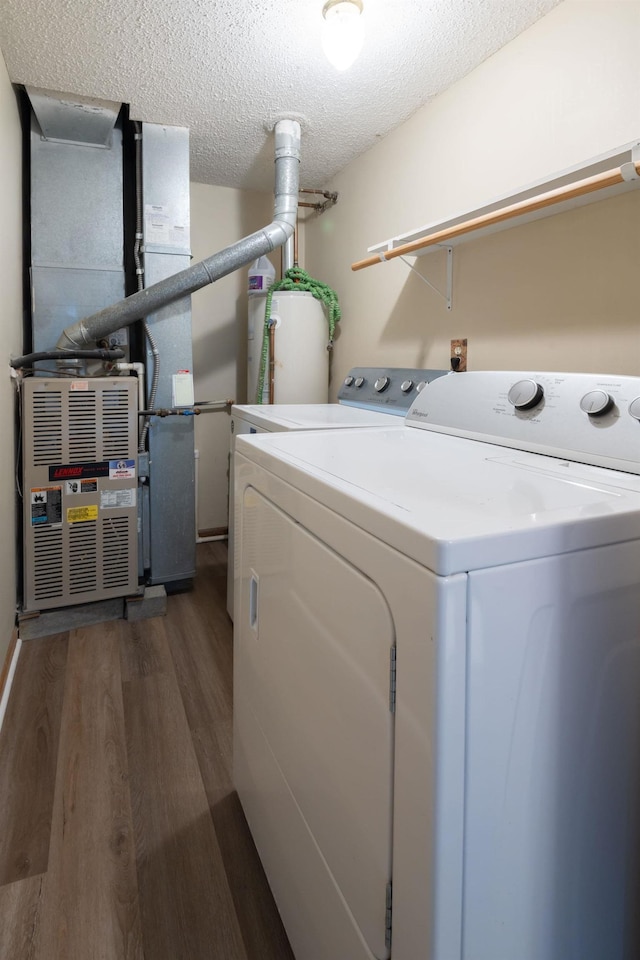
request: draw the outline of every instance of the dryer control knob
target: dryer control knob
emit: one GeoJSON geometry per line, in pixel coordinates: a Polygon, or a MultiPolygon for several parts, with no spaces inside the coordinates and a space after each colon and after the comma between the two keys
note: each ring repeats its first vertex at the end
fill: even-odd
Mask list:
{"type": "Polygon", "coordinates": [[[344,380],[344,386],[348,387],[352,385],[354,382],[354,377],[350,375],[348,375],[344,380]]]}
{"type": "Polygon", "coordinates": [[[580,400],[580,409],[591,417],[598,417],[603,415],[610,411],[614,403],[613,399],[607,392],[600,390],[594,390],[586,393],[580,400]]]}
{"type": "Polygon", "coordinates": [[[544,395],[543,387],[535,381],[530,379],[524,379],[513,384],[508,393],[508,401],[518,410],[527,410],[534,407],[540,402],[544,395]]]}
{"type": "Polygon", "coordinates": [[[384,392],[388,387],[390,383],[390,378],[387,376],[382,376],[375,381],[374,386],[376,391],[380,393],[384,392]]]}
{"type": "Polygon", "coordinates": [[[420,393],[427,385],[427,381],[419,381],[416,387],[417,392],[420,393]]]}
{"type": "Polygon", "coordinates": [[[636,397],[629,405],[628,411],[631,416],[640,421],[640,397],[636,397]]]}
{"type": "Polygon", "coordinates": [[[365,377],[357,377],[355,380],[355,386],[356,388],[360,388],[364,385],[365,381],[365,377]]]}
{"type": "Polygon", "coordinates": [[[404,381],[401,385],[401,390],[404,394],[410,392],[414,385],[412,380],[409,379],[404,381]]]}

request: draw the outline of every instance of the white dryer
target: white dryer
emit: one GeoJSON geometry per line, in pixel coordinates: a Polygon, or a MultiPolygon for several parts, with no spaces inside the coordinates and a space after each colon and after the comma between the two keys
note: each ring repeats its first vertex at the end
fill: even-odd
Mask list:
{"type": "Polygon", "coordinates": [[[635,960],[640,952],[640,574],[640,378],[481,372],[437,379],[413,404],[405,428],[241,437],[236,446],[237,562],[234,679],[234,780],[297,960],[635,960]]]}
{"type": "Polygon", "coordinates": [[[389,418],[394,416],[396,425],[400,426],[414,399],[429,382],[451,371],[417,368],[353,367],[341,384],[338,394],[338,404],[270,404],[234,405],[231,412],[230,441],[227,602],[228,615],[233,619],[234,591],[234,524],[233,461],[236,437],[247,434],[352,428],[377,427],[390,424],[389,418]]]}

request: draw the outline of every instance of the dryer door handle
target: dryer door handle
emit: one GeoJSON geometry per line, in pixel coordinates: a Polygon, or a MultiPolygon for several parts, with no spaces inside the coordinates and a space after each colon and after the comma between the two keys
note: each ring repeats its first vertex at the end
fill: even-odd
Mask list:
{"type": "Polygon", "coordinates": [[[249,625],[252,630],[257,631],[258,621],[259,580],[258,575],[252,570],[249,588],[249,625]]]}

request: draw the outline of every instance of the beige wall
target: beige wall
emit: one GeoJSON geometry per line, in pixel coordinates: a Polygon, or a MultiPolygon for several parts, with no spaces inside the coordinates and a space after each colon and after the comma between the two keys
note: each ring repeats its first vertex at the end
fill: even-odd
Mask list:
{"type": "Polygon", "coordinates": [[[4,661],[15,621],[16,603],[16,540],[14,456],[14,388],[8,374],[9,355],[22,353],[22,305],[21,138],[19,118],[15,96],[9,80],[4,62],[0,55],[0,127],[2,131],[2,146],[0,150],[0,219],[2,223],[0,234],[0,289],[2,293],[2,349],[0,359],[0,449],[3,454],[0,458],[0,528],[3,532],[0,542],[0,668],[4,661]]]}
{"type": "MultiPolygon", "coordinates": [[[[192,309],[195,392],[197,401],[231,398],[246,403],[246,360],[247,270],[240,270],[193,294],[192,309]]],[[[273,213],[273,199],[269,194],[191,183],[191,246],[195,262],[248,235],[271,221],[273,213]]],[[[199,452],[197,518],[199,531],[227,527],[227,483],[230,418],[226,412],[209,412],[196,418],[196,446],[199,452]]],[[[278,271],[280,258],[273,255],[273,263],[278,271]]]]}
{"type": "MultiPolygon", "coordinates": [[[[341,195],[337,206],[306,224],[301,237],[304,269],[337,289],[344,315],[332,363],[332,398],[348,368],[359,363],[448,367],[451,338],[468,337],[470,369],[488,368],[581,370],[640,374],[640,332],[637,315],[640,250],[640,192],[625,195],[463,245],[455,250],[453,311],[400,260],[353,274],[349,264],[366,256],[367,247],[390,236],[457,213],[640,137],[640,2],[568,0],[346,168],[329,186],[341,195]]],[[[193,296],[194,362],[198,400],[231,396],[244,402],[245,374],[246,271],[239,271],[193,296]]],[[[198,260],[271,220],[271,196],[192,184],[192,250],[198,260]]],[[[228,415],[212,412],[196,420],[196,444],[200,452],[198,510],[199,530],[226,526],[228,415]]],[[[415,261],[418,269],[441,288],[445,286],[445,254],[438,252],[415,261]]]]}
{"type": "MultiPolygon", "coordinates": [[[[560,6],[346,168],[329,186],[340,193],[338,206],[306,226],[307,270],[337,288],[343,310],[342,328],[334,353],[332,397],[343,374],[354,364],[447,366],[452,337],[468,337],[470,368],[543,368],[640,374],[640,332],[637,315],[640,250],[640,194],[629,194],[460,246],[454,253],[454,305],[452,311],[400,260],[352,274],[349,264],[366,256],[367,247],[395,234],[453,215],[640,137],[640,2],[566,0],[560,6]]],[[[438,252],[415,261],[419,271],[444,289],[445,256],[438,252]]]]}

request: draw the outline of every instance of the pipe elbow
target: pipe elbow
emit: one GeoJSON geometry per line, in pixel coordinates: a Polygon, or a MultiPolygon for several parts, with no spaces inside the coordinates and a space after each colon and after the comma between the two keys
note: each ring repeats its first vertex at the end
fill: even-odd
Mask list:
{"type": "Polygon", "coordinates": [[[279,247],[283,246],[293,233],[295,222],[295,217],[293,222],[284,219],[276,220],[264,228],[263,232],[269,243],[271,251],[279,247]]]}
{"type": "Polygon", "coordinates": [[[91,340],[87,339],[85,329],[81,321],[63,330],[56,344],[56,350],[67,351],[74,350],[85,347],[91,340]]]}

